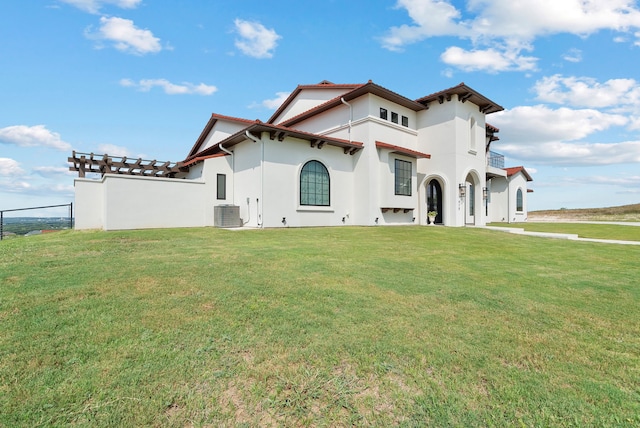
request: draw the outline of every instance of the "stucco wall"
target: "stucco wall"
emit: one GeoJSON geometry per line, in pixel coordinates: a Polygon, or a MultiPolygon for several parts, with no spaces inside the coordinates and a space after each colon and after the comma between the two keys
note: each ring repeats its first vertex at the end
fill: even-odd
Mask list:
{"type": "Polygon", "coordinates": [[[204,226],[213,224],[213,214],[210,219],[204,217],[204,208],[206,201],[202,196],[205,186],[204,182],[200,181],[182,180],[134,176],[104,175],[103,186],[105,211],[103,229],[107,230],[204,226]]]}
{"type": "Polygon", "coordinates": [[[74,182],[75,192],[74,214],[75,218],[75,229],[81,230],[86,229],[99,229],[103,228],[104,216],[105,211],[103,187],[103,181],[83,178],[76,178],[74,182]]]}

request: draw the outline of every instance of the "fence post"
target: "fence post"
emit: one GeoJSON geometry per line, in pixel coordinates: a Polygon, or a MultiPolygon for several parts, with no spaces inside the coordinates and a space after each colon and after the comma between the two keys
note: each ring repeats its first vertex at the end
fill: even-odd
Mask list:
{"type": "Polygon", "coordinates": [[[73,203],[70,203],[69,206],[69,222],[70,230],[73,230],[73,203]]]}
{"type": "Polygon", "coordinates": [[[0,242],[3,238],[3,211],[0,211],[0,242]]]}

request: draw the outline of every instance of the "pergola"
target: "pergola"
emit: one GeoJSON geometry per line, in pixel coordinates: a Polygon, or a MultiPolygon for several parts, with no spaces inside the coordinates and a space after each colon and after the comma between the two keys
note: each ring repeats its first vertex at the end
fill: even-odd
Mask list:
{"type": "Polygon", "coordinates": [[[117,174],[172,178],[181,178],[185,176],[189,168],[184,166],[182,162],[160,162],[156,160],[130,159],[127,157],[109,156],[108,154],[96,155],[93,153],[82,153],[73,151],[72,156],[68,158],[68,162],[73,165],[69,167],[69,171],[77,171],[80,178],[84,178],[86,173],[100,173],[102,178],[106,174],[117,174]]]}

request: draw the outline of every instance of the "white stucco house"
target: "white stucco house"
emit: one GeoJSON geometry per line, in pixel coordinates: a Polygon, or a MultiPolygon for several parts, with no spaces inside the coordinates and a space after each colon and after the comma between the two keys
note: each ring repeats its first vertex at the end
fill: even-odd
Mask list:
{"type": "Polygon", "coordinates": [[[74,153],[69,159],[71,170],[80,172],[75,181],[76,229],[100,228],[107,230],[147,228],[209,226],[278,227],[364,225],[428,225],[428,212],[437,211],[434,223],[448,226],[482,225],[495,221],[516,222],[526,220],[529,175],[524,167],[504,168],[504,157],[489,150],[499,130],[486,122],[486,116],[504,108],[462,83],[451,88],[414,100],[400,95],[370,81],[363,84],[338,84],[325,81],[318,84],[298,86],[266,122],[249,120],[213,114],[183,162],[171,163],[74,153]],[[98,178],[87,178],[86,172],[98,173],[98,178]]]}

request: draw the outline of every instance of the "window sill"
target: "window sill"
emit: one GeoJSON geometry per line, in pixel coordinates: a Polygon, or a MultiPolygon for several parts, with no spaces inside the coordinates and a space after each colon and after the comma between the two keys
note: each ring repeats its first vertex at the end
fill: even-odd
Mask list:
{"type": "Polygon", "coordinates": [[[334,212],[333,208],[329,206],[298,206],[296,210],[298,212],[334,212]]]}

